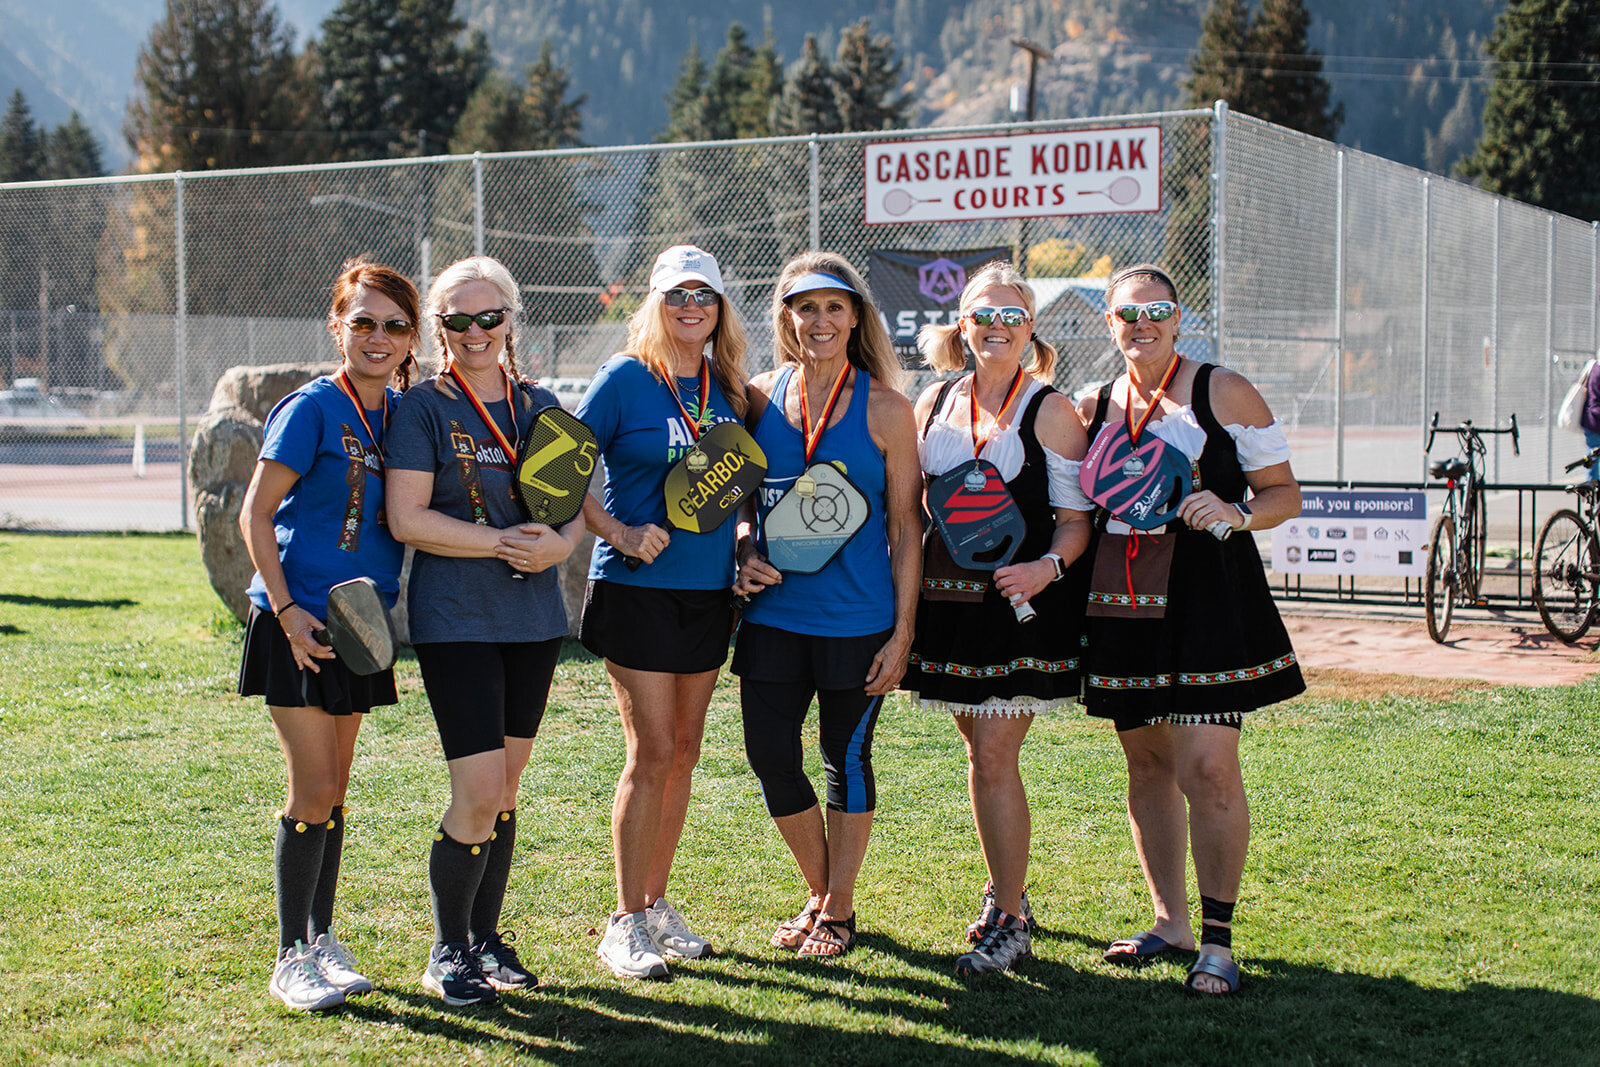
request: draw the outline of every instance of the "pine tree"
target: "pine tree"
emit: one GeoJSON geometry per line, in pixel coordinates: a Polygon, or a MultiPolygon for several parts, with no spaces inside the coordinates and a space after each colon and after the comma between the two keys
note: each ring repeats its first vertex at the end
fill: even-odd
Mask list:
{"type": "Polygon", "coordinates": [[[524,102],[523,89],[498,72],[491,72],[478,87],[464,109],[448,147],[451,153],[520,151],[531,148],[538,136],[524,102]]]}
{"type": "Polygon", "coordinates": [[[762,44],[752,53],[743,90],[736,98],[732,111],[735,136],[741,138],[767,137],[773,134],[773,112],[783,87],[782,61],[770,28],[764,34],[762,44]]]}
{"type": "Polygon", "coordinates": [[[1459,172],[1488,190],[1581,219],[1600,219],[1600,187],[1593,178],[1593,164],[1600,147],[1600,107],[1596,106],[1594,87],[1600,80],[1600,22],[1593,3],[1586,0],[1512,0],[1497,20],[1485,49],[1498,62],[1483,115],[1483,131],[1474,153],[1459,165],[1459,172]]]}
{"type": "Polygon", "coordinates": [[[697,43],[692,42],[680,66],[679,74],[669,95],[669,114],[667,127],[658,138],[663,142],[685,142],[705,139],[706,85],[708,72],[706,63],[700,54],[697,43]]]}
{"type": "Polygon", "coordinates": [[[902,61],[893,57],[893,42],[886,34],[873,38],[868,20],[864,18],[844,29],[833,68],[836,104],[843,130],[849,132],[893,129],[904,125],[912,106],[912,98],[907,94],[895,95],[899,84],[902,61]]]}
{"type": "Polygon", "coordinates": [[[39,130],[34,121],[31,110],[22,91],[15,88],[9,99],[4,118],[0,122],[0,182],[10,182],[35,180],[42,176],[43,156],[39,130]]]}
{"type": "Polygon", "coordinates": [[[1247,111],[1249,83],[1246,54],[1249,48],[1250,23],[1248,0],[1214,0],[1203,18],[1201,35],[1190,61],[1191,77],[1185,82],[1191,106],[1208,107],[1218,100],[1227,101],[1231,107],[1247,111]]]}
{"type": "Polygon", "coordinates": [[[146,172],[259,166],[303,161],[309,155],[304,135],[307,101],[293,50],[293,31],[281,21],[276,7],[267,0],[167,0],[164,17],[156,24],[138,56],[134,93],[126,113],[124,130],[138,169],[146,172]]]}
{"type": "Polygon", "coordinates": [[[104,169],[99,141],[82,119],[78,112],[73,110],[67,122],[50,131],[44,138],[42,178],[60,179],[101,176],[104,169]]]}
{"type": "Polygon", "coordinates": [[[780,135],[823,134],[842,132],[843,127],[833,89],[834,81],[831,66],[821,53],[815,35],[807,34],[799,61],[786,78],[774,113],[773,132],[780,135]]]}
{"type": "Polygon", "coordinates": [[[547,38],[542,44],[539,59],[527,67],[524,74],[524,107],[529,114],[536,141],[530,148],[566,148],[579,146],[582,123],[580,110],[588,97],[584,94],[567,99],[571,79],[565,67],[555,63],[550,43],[547,38]]]}
{"type": "Polygon", "coordinates": [[[489,44],[480,30],[466,35],[466,23],[455,13],[455,0],[343,0],[322,24],[323,36],[317,50],[317,66],[327,120],[336,137],[335,155],[345,159],[438,153],[445,150],[472,95],[490,71],[489,44]]]}
{"type": "Polygon", "coordinates": [[[1251,30],[1250,44],[1260,70],[1252,76],[1258,85],[1256,116],[1325,139],[1333,139],[1343,121],[1343,106],[1330,107],[1331,89],[1322,74],[1322,55],[1308,46],[1307,33],[1310,17],[1301,0],[1264,0],[1251,30]]]}
{"type": "Polygon", "coordinates": [[[745,100],[749,88],[754,52],[749,44],[746,32],[740,23],[734,22],[729,26],[725,43],[714,59],[705,83],[702,138],[709,140],[730,140],[739,138],[737,111],[745,100]]]}

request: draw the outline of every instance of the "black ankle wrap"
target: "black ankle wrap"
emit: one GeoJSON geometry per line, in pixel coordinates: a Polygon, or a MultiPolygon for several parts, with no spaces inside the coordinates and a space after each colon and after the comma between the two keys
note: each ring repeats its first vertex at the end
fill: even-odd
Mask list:
{"type": "Polygon", "coordinates": [[[1202,895],[1201,899],[1202,911],[1202,929],[1201,944],[1228,948],[1232,948],[1232,928],[1226,924],[1231,923],[1237,901],[1224,902],[1202,895]]]}

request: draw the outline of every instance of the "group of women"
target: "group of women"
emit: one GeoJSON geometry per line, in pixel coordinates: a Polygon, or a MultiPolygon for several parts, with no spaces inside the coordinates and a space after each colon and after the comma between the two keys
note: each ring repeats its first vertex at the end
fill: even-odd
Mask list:
{"type": "Polygon", "coordinates": [[[513,493],[515,456],[536,412],[556,399],[518,374],[515,352],[519,289],[502,264],[482,256],[452,264],[431,286],[425,307],[405,277],[365,259],[345,264],[327,316],[341,368],[291,394],[273,410],[240,521],[255,567],[239,691],[265,697],[289,770],[275,848],[280,948],[268,989],[288,1007],[320,1011],[372,986],[331,928],[350,768],[362,715],[397,700],[392,671],[354,675],[320,639],[331,586],[365,575],[394,603],[404,544],[416,548],[409,586],[410,632],[447,763],[451,799],[433,836],[428,876],[435,930],[422,985],[451,1004],[477,1004],[535,982],[499,922],[516,841],[516,803],[567,624],[554,572],[588,529],[597,535],[578,637],[606,663],[627,746],[611,817],[617,898],[597,955],[619,977],[665,977],[669,963],[712,950],[667,898],[711,695],[733,636],[746,752],[766,806],[806,885],[805,904],[772,932],[772,945],[810,957],[841,957],[857,943],[855,892],[877,803],[871,744],[885,696],[902,687],[954,720],[969,754],[969,796],[989,879],[957,973],[1003,970],[1030,953],[1034,921],[1024,887],[1032,831],[1018,755],[1033,720],[1076,699],[1114,723],[1129,764],[1128,814],[1156,916],[1152,929],[1110,945],[1108,962],[1137,964],[1171,952],[1191,956],[1190,991],[1226,995],[1239,987],[1230,934],[1249,833],[1237,744],[1244,714],[1304,687],[1249,535],[1296,515],[1300,501],[1281,430],[1257,391],[1239,374],[1180,357],[1175,345],[1181,313],[1171,279],[1149,264],[1121,270],[1107,285],[1107,321],[1126,371],[1077,406],[1050,386],[1056,351],[1035,334],[1033,290],[1007,263],[989,264],[967,282],[956,323],[925,327],[918,341],[928,366],[962,375],[933,384],[913,403],[898,390],[898,359],[867,283],[844,257],[810,252],[783,267],[772,301],[773,369],[746,380],[746,335],[712,254],[687,244],[660,253],[621,352],[601,366],[576,412],[595,433],[606,476],[577,519],[558,529],[525,520],[513,493]],[[1088,497],[1079,472],[1092,438],[1114,425],[1156,435],[1190,459],[1192,486],[1165,532],[1133,531],[1088,497]],[[960,568],[922,511],[925,483],[974,459],[993,464],[1026,521],[1013,561],[990,572],[960,568]],[[768,460],[763,483],[736,520],[696,533],[669,524],[663,490],[668,471],[718,422],[742,423],[768,460]],[[773,564],[768,516],[792,494],[810,498],[824,463],[867,499],[867,520],[814,573],[785,573],[773,564]],[[826,784],[824,805],[805,772],[801,728],[815,700],[826,784]],[[1193,853],[1203,923],[1197,952],[1184,883],[1187,854],[1193,853]],[[411,386],[421,334],[432,336],[438,373],[411,386]]]}

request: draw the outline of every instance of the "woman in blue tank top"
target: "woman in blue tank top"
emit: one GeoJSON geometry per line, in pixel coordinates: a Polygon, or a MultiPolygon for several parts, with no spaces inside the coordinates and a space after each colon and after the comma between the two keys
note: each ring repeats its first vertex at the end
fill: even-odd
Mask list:
{"type": "Polygon", "coordinates": [[[873,731],[885,695],[893,691],[907,668],[920,576],[919,466],[913,408],[895,386],[899,368],[883,320],[859,274],[840,255],[812,252],[788,263],[780,275],[773,307],[779,366],[750,382],[747,424],[769,459],[756,511],[741,526],[736,593],[750,598],[737,638],[732,670],[739,675],[747,757],[761,784],[764,799],[808,886],[808,904],[774,931],[773,945],[817,957],[840,957],[855,944],[854,886],[867,848],[876,798],[870,751],[873,731]],[[815,574],[783,574],[768,561],[767,517],[788,492],[815,493],[815,466],[830,463],[852,481],[872,507],[867,523],[815,574]],[[817,701],[828,797],[825,817],[804,769],[800,733],[813,696],[817,701]]]}

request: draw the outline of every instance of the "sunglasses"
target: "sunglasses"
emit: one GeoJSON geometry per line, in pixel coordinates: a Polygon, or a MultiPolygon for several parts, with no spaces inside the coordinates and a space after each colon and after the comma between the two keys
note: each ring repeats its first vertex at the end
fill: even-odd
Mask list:
{"type": "Polygon", "coordinates": [[[1131,324],[1137,323],[1142,313],[1152,322],[1167,321],[1177,310],[1177,305],[1169,301],[1154,301],[1142,304],[1120,304],[1113,307],[1110,312],[1123,322],[1131,324]]]}
{"type": "Polygon", "coordinates": [[[491,330],[501,325],[506,319],[505,309],[493,309],[474,314],[462,313],[442,314],[438,316],[445,328],[455,333],[465,333],[474,322],[485,331],[491,330]]]}
{"type": "Polygon", "coordinates": [[[669,307],[683,307],[688,305],[691,301],[699,307],[711,307],[721,299],[714,289],[703,287],[694,289],[680,288],[672,288],[663,291],[664,302],[669,307]]]}
{"type": "Polygon", "coordinates": [[[414,329],[413,323],[405,319],[391,319],[380,322],[372,317],[358,316],[343,322],[352,333],[361,336],[370,335],[381,326],[384,332],[390,336],[398,338],[410,336],[414,329]]]}
{"type": "Polygon", "coordinates": [[[981,306],[971,309],[966,316],[974,323],[981,326],[990,326],[998,320],[1002,326],[1013,327],[1023,325],[1030,318],[1025,308],[1014,306],[994,307],[990,306],[981,306]]]}

